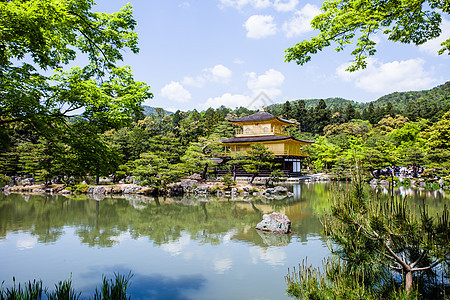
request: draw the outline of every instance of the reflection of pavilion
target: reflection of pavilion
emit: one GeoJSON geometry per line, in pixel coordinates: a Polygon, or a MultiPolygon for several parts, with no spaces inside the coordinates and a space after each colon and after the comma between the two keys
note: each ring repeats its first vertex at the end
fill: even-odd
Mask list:
{"type": "Polygon", "coordinates": [[[295,125],[296,122],[283,119],[262,110],[249,116],[229,120],[230,123],[240,126],[236,131],[235,137],[221,140],[221,144],[225,146],[225,156],[228,158],[238,153],[245,153],[251,149],[251,144],[263,144],[269,151],[273,152],[276,158],[274,163],[279,163],[281,169],[287,176],[299,176],[302,168],[300,161],[308,155],[301,150],[301,146],[307,145],[313,143],[313,141],[298,140],[289,135],[284,127],[295,125]]]}

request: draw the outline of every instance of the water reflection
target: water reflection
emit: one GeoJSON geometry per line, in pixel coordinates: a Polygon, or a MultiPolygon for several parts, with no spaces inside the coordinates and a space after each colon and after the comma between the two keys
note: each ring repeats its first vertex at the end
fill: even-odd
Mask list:
{"type": "MultiPolygon", "coordinates": [[[[112,278],[115,271],[125,275],[131,270],[135,275],[132,280],[133,299],[249,299],[253,298],[276,299],[286,298],[284,278],[287,268],[295,266],[307,256],[308,261],[317,266],[329,252],[321,235],[322,226],[317,215],[329,209],[330,184],[318,183],[289,186],[295,195],[285,199],[268,199],[264,197],[243,197],[227,198],[207,197],[157,198],[133,195],[127,195],[123,197],[107,196],[102,199],[81,195],[77,196],[45,195],[0,194],[0,281],[10,281],[13,275],[20,282],[36,278],[44,278],[44,284],[51,287],[60,280],[69,278],[72,272],[75,286],[90,295],[100,283],[102,273],[112,278]],[[262,215],[271,212],[285,213],[291,220],[293,235],[275,235],[257,231],[253,227],[262,220],[262,215]]],[[[397,189],[399,194],[408,193],[408,197],[419,202],[425,199],[430,211],[440,208],[448,195],[431,191],[411,191],[397,189]]]]}
{"type": "Polygon", "coordinates": [[[12,194],[0,196],[0,214],[1,220],[0,237],[5,237],[8,232],[20,230],[28,231],[41,243],[55,242],[64,235],[64,226],[73,226],[81,243],[94,247],[111,247],[121,242],[125,233],[132,238],[147,237],[167,251],[175,255],[179,254],[191,239],[207,243],[216,244],[222,243],[226,239],[236,239],[258,245],[272,246],[289,244],[290,236],[271,237],[257,232],[253,228],[262,218],[263,214],[274,212],[284,213],[292,220],[294,232],[305,238],[308,233],[320,234],[320,224],[314,214],[315,206],[320,207],[325,204],[318,204],[324,199],[315,192],[315,201],[308,200],[308,189],[305,189],[303,194],[297,194],[302,190],[298,187],[294,187],[295,197],[278,200],[269,200],[264,197],[247,197],[240,199],[207,197],[157,198],[134,195],[97,197],[92,195],[85,196],[37,195],[12,194]],[[308,224],[306,230],[304,226],[296,226],[304,223],[308,224]]]}
{"type": "MultiPolygon", "coordinates": [[[[167,276],[163,274],[154,274],[150,275],[138,273],[133,273],[129,293],[132,300],[151,299],[169,299],[180,300],[193,299],[186,294],[189,292],[202,290],[208,281],[203,275],[197,274],[174,277],[167,276]]],[[[128,274],[129,270],[125,266],[117,265],[102,268],[103,273],[108,278],[114,278],[116,273],[124,274],[128,274]]],[[[98,270],[92,270],[83,274],[83,277],[92,282],[98,282],[98,270]]],[[[82,290],[82,296],[92,295],[99,284],[91,284],[86,286],[82,290]]]]}

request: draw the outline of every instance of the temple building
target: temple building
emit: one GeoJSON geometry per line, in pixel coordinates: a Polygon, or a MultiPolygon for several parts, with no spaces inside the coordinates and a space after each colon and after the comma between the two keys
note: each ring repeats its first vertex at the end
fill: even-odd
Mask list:
{"type": "Polygon", "coordinates": [[[240,126],[236,132],[235,137],[221,140],[222,145],[225,146],[225,156],[230,157],[239,152],[245,152],[251,149],[252,144],[260,143],[267,147],[269,151],[273,152],[276,158],[275,162],[280,164],[280,169],[288,176],[295,176],[300,174],[302,167],[301,160],[308,155],[301,150],[301,146],[315,143],[312,141],[299,140],[290,136],[288,132],[284,130],[284,127],[296,125],[296,122],[291,121],[280,118],[262,110],[254,114],[241,118],[227,120],[231,123],[240,126]]]}

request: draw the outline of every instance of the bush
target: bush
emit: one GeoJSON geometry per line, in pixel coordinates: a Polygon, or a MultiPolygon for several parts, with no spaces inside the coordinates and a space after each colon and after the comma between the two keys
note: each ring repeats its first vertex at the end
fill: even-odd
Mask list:
{"type": "Polygon", "coordinates": [[[8,176],[1,174],[0,175],[0,187],[2,187],[8,184],[9,184],[9,183],[11,180],[12,179],[8,176]]]}
{"type": "Polygon", "coordinates": [[[86,193],[88,189],[90,186],[86,184],[78,184],[80,185],[76,185],[69,187],[65,188],[75,193],[86,193]]]}
{"type": "Polygon", "coordinates": [[[221,181],[227,188],[228,189],[232,188],[231,187],[231,186],[236,185],[236,181],[232,180],[231,176],[229,175],[231,174],[227,174],[224,176],[223,177],[221,181]]]}

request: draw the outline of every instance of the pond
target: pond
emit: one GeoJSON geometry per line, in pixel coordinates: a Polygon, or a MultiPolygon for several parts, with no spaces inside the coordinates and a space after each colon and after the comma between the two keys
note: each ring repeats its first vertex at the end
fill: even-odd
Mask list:
{"type": "MultiPolygon", "coordinates": [[[[112,278],[114,273],[133,274],[129,291],[132,299],[287,299],[284,278],[289,268],[296,267],[305,258],[313,265],[320,266],[323,258],[329,255],[318,216],[327,207],[330,185],[325,183],[308,184],[304,183],[290,186],[296,196],[285,199],[247,198],[238,199],[206,197],[156,198],[139,196],[94,198],[76,195],[69,196],[53,195],[0,194],[0,282],[5,281],[4,286],[11,286],[13,275],[18,283],[40,278],[51,291],[58,281],[71,278],[75,289],[82,292],[82,297],[89,298],[101,283],[102,275],[112,278]],[[287,215],[292,223],[293,235],[273,235],[257,231],[253,228],[262,218],[263,213],[279,212],[287,215]]],[[[445,195],[437,193],[437,202],[446,201],[445,195]]],[[[420,199],[421,195],[416,193],[414,197],[420,199]]]]}

